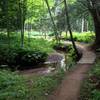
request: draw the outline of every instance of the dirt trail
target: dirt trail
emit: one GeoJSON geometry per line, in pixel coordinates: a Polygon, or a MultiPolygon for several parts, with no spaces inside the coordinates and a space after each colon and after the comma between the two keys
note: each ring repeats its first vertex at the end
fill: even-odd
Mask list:
{"type": "Polygon", "coordinates": [[[91,64],[78,64],[76,69],[68,75],[68,73],[62,82],[62,84],[58,87],[56,91],[54,91],[53,95],[50,96],[48,100],[78,100],[80,89],[83,78],[87,77],[86,76],[86,73],[89,69],[91,66],[91,64]]]}
{"type": "Polygon", "coordinates": [[[83,80],[86,76],[88,71],[92,66],[95,61],[96,55],[95,56],[94,52],[91,51],[86,48],[86,46],[78,44],[77,45],[78,47],[82,49],[83,55],[79,62],[77,63],[76,68],[77,69],[75,69],[71,72],[68,74],[67,73],[63,81],[62,82],[62,83],[48,98],[48,100],[78,100],[79,94],[80,96],[80,91],[81,85],[83,81],[83,80]]]}

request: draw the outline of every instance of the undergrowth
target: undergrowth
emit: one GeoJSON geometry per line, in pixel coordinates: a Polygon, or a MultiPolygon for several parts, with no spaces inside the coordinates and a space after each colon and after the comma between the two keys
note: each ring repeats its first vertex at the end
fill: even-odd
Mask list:
{"type": "Polygon", "coordinates": [[[79,100],[100,100],[100,58],[99,61],[98,59],[96,63],[91,70],[88,75],[88,78],[84,81],[81,92],[81,96],[79,100]]]}
{"type": "Polygon", "coordinates": [[[20,75],[16,75],[18,74],[14,72],[15,73],[8,71],[0,71],[0,100],[47,100],[47,96],[56,88],[61,81],[64,75],[64,71],[63,70],[59,70],[55,75],[41,76],[34,76],[31,78],[24,77],[20,75]]]}
{"type": "MultiPolygon", "coordinates": [[[[89,43],[93,42],[95,38],[95,34],[91,32],[78,33],[74,32],[73,33],[73,37],[74,41],[82,42],[89,43]]],[[[66,37],[65,33],[63,33],[62,36],[64,39],[71,40],[70,36],[69,32],[66,37]]]]}

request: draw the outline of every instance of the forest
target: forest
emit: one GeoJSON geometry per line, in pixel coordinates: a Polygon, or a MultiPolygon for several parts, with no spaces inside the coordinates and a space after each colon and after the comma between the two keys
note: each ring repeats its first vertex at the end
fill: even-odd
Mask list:
{"type": "Polygon", "coordinates": [[[100,0],[0,0],[0,100],[100,100],[100,0]]]}

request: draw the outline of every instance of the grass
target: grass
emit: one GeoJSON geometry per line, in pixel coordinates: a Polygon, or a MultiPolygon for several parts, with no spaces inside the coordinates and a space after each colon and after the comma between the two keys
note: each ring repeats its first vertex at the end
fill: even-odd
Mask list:
{"type": "MultiPolygon", "coordinates": [[[[47,98],[49,94],[51,94],[57,87],[61,82],[64,77],[65,73],[65,71],[64,70],[59,68],[60,69],[57,69],[55,74],[49,74],[45,76],[36,76],[36,75],[29,77],[24,76],[20,75],[19,75],[15,72],[8,71],[2,70],[0,72],[0,100],[48,100],[47,98]]],[[[66,69],[69,71],[70,70],[72,70],[72,65],[69,64],[67,63],[66,69]]],[[[71,63],[72,59],[69,63],[73,64],[71,63]]]]}
{"type": "MultiPolygon", "coordinates": [[[[27,37],[24,37],[24,48],[26,48],[32,50],[36,49],[37,51],[37,49],[47,53],[53,52],[52,44],[53,46],[52,42],[50,42],[46,40],[45,40],[42,38],[37,39],[39,38],[35,39],[37,38],[30,38],[30,42],[27,37]]],[[[18,33],[12,33],[10,37],[10,47],[16,48],[17,46],[17,48],[20,47],[20,41],[21,43],[20,36],[18,33]]],[[[6,34],[0,34],[0,45],[1,47],[4,46],[8,48],[9,47],[8,44],[8,39],[6,34]]]]}
{"type": "MultiPolygon", "coordinates": [[[[28,49],[32,49],[30,50],[35,49],[39,49],[40,50],[48,53],[53,52],[53,49],[52,48],[54,43],[52,42],[48,42],[50,41],[45,40],[42,38],[30,38],[29,40],[25,34],[24,41],[24,47],[28,49]]],[[[88,42],[93,42],[95,35],[94,37],[94,33],[87,32],[83,33],[79,33],[73,32],[73,36],[75,41],[83,42],[90,43],[88,42]]],[[[19,33],[11,33],[10,36],[10,43],[11,45],[10,46],[15,48],[16,47],[20,47],[21,38],[19,33]]],[[[6,34],[2,33],[0,35],[0,44],[7,47],[8,45],[8,39],[6,34]]],[[[62,34],[62,37],[66,38],[64,31],[62,34]]],[[[70,40],[70,36],[68,33],[67,38],[69,40],[70,40]]]]}
{"type": "Polygon", "coordinates": [[[15,73],[8,71],[0,71],[0,100],[47,100],[47,96],[57,87],[64,75],[64,72],[60,70],[56,75],[40,76],[34,77],[34,75],[31,79],[29,78],[24,77],[20,75],[18,75],[14,72],[15,73]]]}
{"type": "MultiPolygon", "coordinates": [[[[61,70],[58,71],[57,74],[53,75],[43,76],[34,76],[31,78],[24,77],[20,75],[19,75],[15,72],[8,71],[2,70],[0,72],[0,100],[46,100],[47,95],[53,91],[53,89],[57,87],[64,75],[64,72],[61,70]]],[[[26,37],[25,36],[24,43],[24,48],[30,49],[33,50],[31,49],[36,49],[49,53],[53,51],[52,47],[52,43],[47,41],[47,40],[41,39],[37,39],[31,38],[29,43],[28,41],[28,38],[26,37]]],[[[16,33],[15,33],[10,36],[10,47],[17,48],[21,47],[20,46],[20,37],[17,33],[17,36],[16,33]]],[[[7,34],[0,34],[0,46],[2,47],[6,47],[8,49],[9,45],[8,47],[8,39],[6,35],[7,34]]]]}
{"type": "MultiPolygon", "coordinates": [[[[16,72],[6,71],[1,70],[0,73],[0,100],[47,100],[47,96],[60,84],[62,79],[63,79],[64,75],[64,71],[62,69],[58,69],[56,74],[44,76],[32,76],[31,78],[22,76],[23,75],[18,75],[16,72]]],[[[53,52],[52,45],[53,45],[52,43],[47,41],[48,40],[40,39],[36,39],[32,38],[31,37],[30,42],[29,44],[28,39],[29,38],[25,37],[25,42],[24,40],[25,48],[33,50],[31,49],[38,49],[42,51],[44,51],[48,53],[53,52]]],[[[20,47],[20,37],[19,37],[14,34],[10,37],[11,47],[17,48],[20,47]]],[[[2,34],[2,37],[0,37],[0,41],[1,45],[6,47],[8,46],[7,42],[8,42],[7,38],[5,34],[2,34]]],[[[68,67],[71,67],[72,68],[70,64],[68,65],[67,63],[66,69],[71,69],[68,67]]],[[[70,61],[69,61],[72,65],[72,60],[70,61]]]]}
{"type": "MultiPolygon", "coordinates": [[[[43,36],[45,32],[40,32],[32,30],[32,31],[29,32],[31,36],[43,36]]],[[[52,34],[53,33],[49,31],[49,32],[45,34],[48,35],[52,34]]],[[[28,35],[28,31],[25,31],[25,35],[28,35]]]]}
{"type": "MultiPolygon", "coordinates": [[[[75,41],[88,43],[91,42],[93,42],[95,37],[95,34],[90,32],[86,32],[82,33],[73,32],[73,37],[75,41]]],[[[62,36],[63,37],[66,39],[67,38],[69,41],[70,39],[70,34],[68,32],[67,37],[66,36],[66,35],[63,31],[62,36]]]]}
{"type": "Polygon", "coordinates": [[[23,77],[9,71],[0,71],[0,100],[24,100],[23,97],[24,99],[24,95],[25,97],[28,92],[28,87],[26,87],[26,84],[24,83],[26,83],[24,78],[23,77]]]}
{"type": "MultiPolygon", "coordinates": [[[[41,75],[36,76],[36,75],[29,77],[23,76],[25,75],[21,76],[23,75],[18,75],[17,72],[13,72],[6,70],[1,70],[0,73],[0,100],[49,100],[47,99],[48,95],[49,95],[54,91],[61,82],[64,77],[65,73],[65,71],[64,70],[59,68],[60,69],[57,69],[55,74],[49,74],[45,76],[39,76],[41,75]]],[[[67,71],[72,70],[72,65],[68,64],[70,65],[67,64],[66,69],[69,70],[67,71]]],[[[70,62],[71,64],[73,63],[71,62],[70,62]]]]}
{"type": "Polygon", "coordinates": [[[84,82],[82,87],[80,100],[100,100],[100,58],[96,63],[91,70],[88,75],[88,77],[84,82]]]}

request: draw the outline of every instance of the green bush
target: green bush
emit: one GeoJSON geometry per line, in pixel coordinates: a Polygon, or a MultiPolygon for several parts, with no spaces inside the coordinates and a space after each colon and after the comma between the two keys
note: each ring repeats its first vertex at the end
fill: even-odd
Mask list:
{"type": "Polygon", "coordinates": [[[20,65],[19,69],[24,69],[22,68],[26,69],[24,68],[29,68],[29,66],[35,68],[33,67],[37,67],[34,65],[39,65],[44,63],[47,57],[47,54],[44,52],[42,52],[38,50],[33,50],[35,51],[20,51],[16,54],[18,54],[16,57],[17,64],[20,65]]]}
{"type": "MultiPolygon", "coordinates": [[[[73,38],[75,41],[88,43],[91,42],[93,42],[95,38],[95,34],[93,33],[88,32],[80,33],[73,32],[73,38]]],[[[70,35],[69,33],[66,38],[66,35],[63,35],[64,38],[70,40],[71,40],[70,35]]],[[[64,33],[63,32],[63,34],[64,34],[64,33]]]]}
{"type": "Polygon", "coordinates": [[[55,50],[63,51],[64,52],[68,52],[71,48],[70,49],[71,45],[67,45],[60,43],[58,44],[54,44],[53,47],[55,50]]]}
{"type": "Polygon", "coordinates": [[[88,75],[88,79],[84,81],[84,83],[82,87],[80,100],[100,100],[100,60],[98,60],[91,70],[88,75]]]}
{"type": "Polygon", "coordinates": [[[34,68],[36,64],[37,65],[43,64],[47,57],[47,53],[43,52],[39,50],[31,50],[33,51],[30,50],[18,48],[19,49],[9,48],[11,49],[7,49],[3,48],[5,49],[0,50],[0,64],[3,65],[7,65],[11,67],[9,68],[12,68],[16,69],[18,65],[19,67],[18,66],[19,69],[34,68]]]}
{"type": "Polygon", "coordinates": [[[79,54],[78,57],[73,47],[71,46],[69,46],[69,50],[68,54],[67,54],[69,59],[75,62],[79,60],[82,56],[82,52],[78,49],[77,49],[79,54]]]}
{"type": "Polygon", "coordinates": [[[47,100],[47,96],[58,86],[58,83],[59,85],[61,81],[64,76],[64,72],[63,70],[59,70],[57,73],[57,74],[50,75],[46,76],[33,76],[30,78],[28,77],[24,78],[23,76],[19,75],[18,76],[15,72],[5,71],[0,71],[0,100],[47,100]]]}
{"type": "Polygon", "coordinates": [[[71,59],[73,60],[71,61],[75,61],[76,59],[76,54],[72,46],[71,46],[69,51],[68,54],[68,58],[71,59]]]}
{"type": "Polygon", "coordinates": [[[73,61],[77,61],[81,58],[82,54],[78,49],[80,57],[77,57],[77,56],[73,47],[71,44],[67,45],[63,44],[64,43],[60,43],[58,44],[53,45],[53,48],[56,50],[62,51],[66,53],[67,53],[67,57],[71,60],[73,61]]]}
{"type": "MultiPolygon", "coordinates": [[[[41,51],[49,53],[53,51],[52,46],[52,42],[50,42],[46,40],[41,37],[42,38],[35,38],[31,37],[30,39],[30,41],[26,35],[25,34],[24,41],[24,48],[26,48],[32,50],[37,49],[41,51]]],[[[6,33],[2,33],[1,35],[0,33],[0,48],[1,50],[1,45],[4,46],[8,47],[9,49],[9,45],[8,44],[9,42],[8,42],[10,40],[10,45],[11,49],[12,47],[15,48],[20,48],[21,40],[20,41],[21,38],[19,33],[10,33],[10,38],[8,41],[8,38],[6,33]]]]}
{"type": "Polygon", "coordinates": [[[0,100],[24,100],[26,96],[27,99],[28,94],[27,96],[28,92],[28,87],[26,86],[26,82],[24,78],[23,77],[9,71],[0,71],[0,100]]]}

